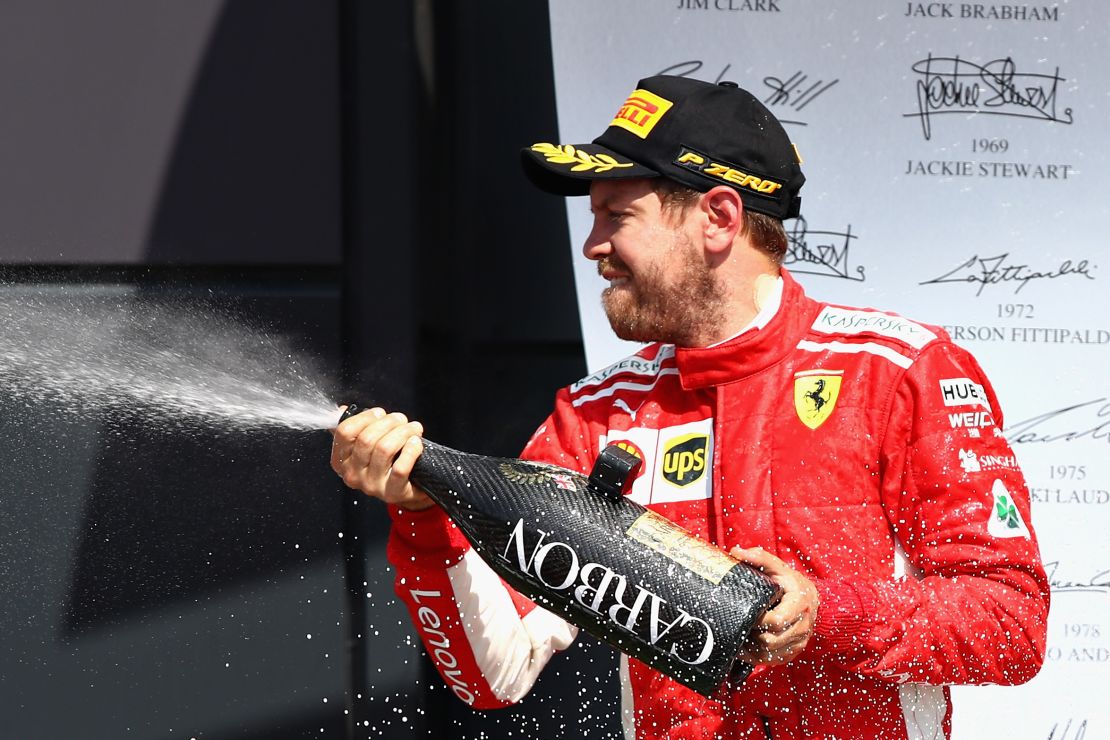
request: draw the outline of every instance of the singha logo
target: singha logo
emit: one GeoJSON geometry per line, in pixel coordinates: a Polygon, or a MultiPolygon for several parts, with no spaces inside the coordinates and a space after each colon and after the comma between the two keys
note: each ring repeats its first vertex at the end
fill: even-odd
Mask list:
{"type": "Polygon", "coordinates": [[[965,472],[981,472],[981,467],[977,454],[971,450],[960,449],[958,452],[961,466],[965,472]]]}

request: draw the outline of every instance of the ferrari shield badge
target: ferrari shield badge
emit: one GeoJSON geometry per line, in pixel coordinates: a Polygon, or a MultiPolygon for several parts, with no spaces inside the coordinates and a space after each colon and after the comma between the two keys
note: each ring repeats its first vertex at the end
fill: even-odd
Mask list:
{"type": "Polygon", "coordinates": [[[842,372],[825,370],[796,372],[794,388],[794,401],[797,414],[802,423],[811,429],[816,429],[829,418],[835,407],[841,386],[842,372]]]}

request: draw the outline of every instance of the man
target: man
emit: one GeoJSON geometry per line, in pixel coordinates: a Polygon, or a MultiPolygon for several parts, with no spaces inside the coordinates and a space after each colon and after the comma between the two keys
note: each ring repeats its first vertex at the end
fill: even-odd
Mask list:
{"type": "MultiPolygon", "coordinates": [[[[786,594],[757,627],[744,657],[758,666],[752,677],[722,700],[704,699],[640,663],[621,656],[622,714],[626,738],[941,738],[950,734],[949,684],[1022,683],[1036,674],[1044,657],[1049,590],[1029,518],[1028,490],[1000,429],[1003,421],[993,390],[973,358],[939,329],[886,313],[832,306],[809,299],[780,263],[787,244],[781,220],[797,216],[803,178],[796,153],[780,124],[753,96],[735,86],[665,76],[643,79],[596,142],[574,147],[538,144],[523,153],[525,170],[536,185],[557,195],[589,195],[595,223],[583,250],[609,282],[602,301],[618,336],[650,343],[638,353],[559,392],[554,411],[527,445],[523,456],[588,472],[601,447],[616,441],[645,460],[630,496],[769,574],[786,594]],[[952,413],[982,411],[980,426],[954,425],[952,413]]],[[[388,553],[397,570],[397,589],[449,688],[474,707],[498,707],[521,699],[553,652],[569,645],[575,630],[504,586],[407,476],[421,450],[419,423],[376,409],[337,428],[332,464],[347,484],[389,503],[394,522],[388,553]]]]}

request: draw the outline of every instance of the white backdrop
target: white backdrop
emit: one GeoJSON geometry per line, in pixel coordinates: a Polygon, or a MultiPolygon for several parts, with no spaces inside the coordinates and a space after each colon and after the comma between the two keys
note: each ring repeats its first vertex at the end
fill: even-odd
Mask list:
{"type": "MultiPolygon", "coordinates": [[[[900,0],[551,0],[551,19],[561,143],[587,142],[599,135],[639,78],[666,72],[709,80],[732,79],[761,98],[782,121],[802,154],[807,181],[787,263],[812,296],[836,302],[882,308],[943,326],[978,358],[996,387],[1005,411],[1005,430],[1023,465],[1034,501],[1034,521],[1053,585],[1048,661],[1036,680],[1019,688],[976,687],[955,689],[954,737],[1069,740],[1110,737],[1110,458],[1110,332],[1106,225],[1110,198],[1110,5],[1092,0],[1038,4],[910,3],[900,0]]],[[[567,199],[578,295],[590,370],[599,369],[635,349],[611,336],[597,297],[605,286],[579,251],[590,225],[586,198],[567,199]]]]}

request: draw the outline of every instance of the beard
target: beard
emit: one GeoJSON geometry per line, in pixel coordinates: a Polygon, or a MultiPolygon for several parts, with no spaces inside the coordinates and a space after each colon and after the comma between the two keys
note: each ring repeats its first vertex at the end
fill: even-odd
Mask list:
{"type": "MultiPolygon", "coordinates": [[[[724,318],[724,292],[713,272],[693,249],[693,244],[684,239],[681,262],[676,268],[668,270],[658,263],[642,270],[622,285],[607,287],[602,294],[602,304],[614,333],[621,339],[639,342],[656,341],[689,347],[704,346],[724,318]]],[[[627,266],[610,256],[599,262],[599,271],[608,264],[627,273],[627,266]]]]}

